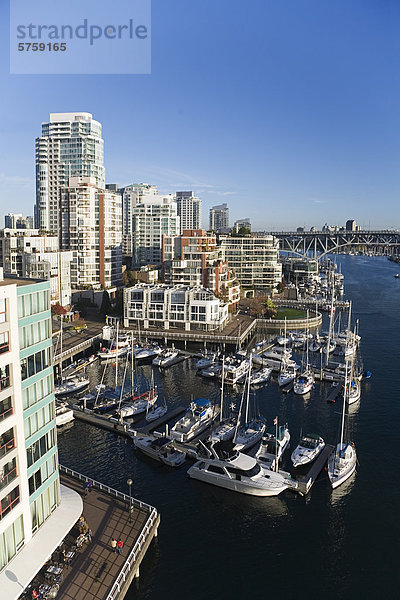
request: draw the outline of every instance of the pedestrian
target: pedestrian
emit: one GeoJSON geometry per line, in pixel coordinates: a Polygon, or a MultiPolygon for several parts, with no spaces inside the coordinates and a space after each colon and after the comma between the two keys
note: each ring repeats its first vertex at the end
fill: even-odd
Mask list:
{"type": "Polygon", "coordinates": [[[85,497],[87,497],[89,486],[89,482],[84,482],[83,486],[84,496],[85,497]]]}
{"type": "Polygon", "coordinates": [[[112,538],[111,545],[112,550],[115,554],[117,550],[117,540],[114,538],[112,538]]]}
{"type": "Polygon", "coordinates": [[[91,529],[89,528],[87,533],[88,541],[91,542],[92,542],[92,537],[93,533],[91,529]]]}
{"type": "Polygon", "coordinates": [[[123,542],[120,538],[119,541],[117,543],[117,552],[120,554],[122,554],[123,548],[123,542]]]}
{"type": "Polygon", "coordinates": [[[93,486],[93,482],[92,481],[88,481],[87,484],[87,489],[89,493],[91,491],[93,486]]]}

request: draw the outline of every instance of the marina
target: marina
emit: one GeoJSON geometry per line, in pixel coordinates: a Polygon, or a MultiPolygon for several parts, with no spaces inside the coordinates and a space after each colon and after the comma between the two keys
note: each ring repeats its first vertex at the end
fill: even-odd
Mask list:
{"type": "MultiPolygon", "coordinates": [[[[172,470],[151,459],[134,452],[129,440],[110,431],[91,426],[78,420],[58,435],[62,460],[75,467],[84,464],[100,477],[121,487],[127,475],[132,474],[135,482],[135,495],[157,506],[163,516],[163,533],[159,539],[161,556],[157,558],[150,550],[148,575],[142,571],[139,589],[136,593],[137,598],[154,597],[174,583],[168,572],[173,566],[173,558],[169,554],[169,540],[176,525],[173,515],[179,509],[183,519],[182,528],[191,522],[200,535],[193,548],[200,551],[200,542],[214,546],[214,557],[223,551],[225,561],[234,560],[235,553],[228,548],[235,545],[236,535],[226,519],[242,532],[241,520],[247,513],[252,519],[251,530],[241,533],[245,547],[259,544],[259,533],[263,533],[264,551],[274,553],[277,527],[281,540],[287,545],[286,560],[298,559],[297,544],[292,545],[294,535],[302,536],[304,546],[311,551],[311,545],[304,540],[302,522],[305,518],[312,539],[317,539],[325,519],[332,525],[328,538],[330,547],[340,540],[334,529],[335,515],[346,507],[355,511],[364,487],[363,477],[367,461],[376,477],[378,463],[366,444],[372,424],[364,408],[371,404],[379,366],[374,359],[377,347],[381,347],[368,320],[363,317],[361,350],[364,364],[373,369],[375,376],[362,382],[361,400],[348,408],[351,429],[362,421],[364,430],[357,429],[357,445],[360,464],[355,475],[336,490],[332,491],[325,469],[327,461],[337,439],[341,408],[340,385],[332,387],[332,381],[320,382],[316,371],[314,389],[309,398],[295,397],[291,391],[280,390],[274,381],[259,389],[254,389],[254,394],[270,426],[276,413],[282,422],[288,422],[291,435],[291,447],[283,455],[282,469],[290,471],[289,456],[299,438],[301,430],[316,431],[323,435],[327,445],[319,456],[303,473],[292,474],[298,481],[298,495],[291,490],[269,499],[253,499],[186,478],[186,472],[195,458],[197,443],[184,445],[188,458],[184,466],[172,470]],[[109,459],[106,464],[97,463],[93,447],[107,447],[109,459]],[[204,533],[202,523],[212,503],[214,513],[212,530],[204,533]],[[305,494],[311,504],[302,505],[301,494],[305,494]],[[161,573],[163,584],[155,582],[156,573],[161,573]],[[82,431],[86,432],[87,442],[82,436],[82,431]],[[197,516],[193,524],[193,510],[197,516]],[[179,489],[180,499],[175,498],[179,489]],[[119,459],[114,463],[113,455],[119,459]]],[[[161,373],[155,372],[155,381],[161,398],[166,396],[169,408],[189,406],[193,388],[198,395],[219,402],[221,388],[214,379],[198,378],[195,367],[196,358],[189,358],[161,373]]],[[[352,285],[354,275],[351,270],[345,281],[350,290],[356,315],[369,309],[376,292],[376,281],[371,286],[372,296],[361,297],[352,285]]],[[[218,593],[225,599],[226,593],[218,583],[212,588],[204,581],[201,594],[193,593],[195,598],[199,598],[205,593],[218,593]]],[[[231,385],[226,391],[226,403],[238,403],[242,389],[231,385]]],[[[262,565],[254,555],[252,562],[247,562],[248,574],[257,580],[257,571],[262,565]]],[[[355,523],[346,520],[346,537],[363,535],[355,523]]],[[[277,557],[271,559],[278,576],[284,576],[285,567],[277,557]]],[[[192,590],[190,580],[183,572],[181,586],[187,590],[192,590]]],[[[140,368],[148,380],[153,367],[145,365],[140,368]]],[[[305,562],[301,560],[294,570],[299,576],[305,567],[305,562]]],[[[368,266],[368,259],[350,257],[346,260],[360,261],[368,266]]],[[[235,587],[244,592],[240,579],[235,577],[235,587]]],[[[334,588],[326,593],[325,597],[335,599],[334,588]]],[[[386,587],[384,581],[378,576],[380,586],[386,587]]],[[[362,581],[357,577],[357,585],[363,587],[362,581]]],[[[200,566],[206,567],[206,563],[200,558],[200,566]]],[[[97,368],[94,364],[89,370],[96,372],[97,368]]],[[[372,525],[372,536],[376,528],[372,525]]],[[[364,552],[364,560],[369,561],[364,552]]]]}

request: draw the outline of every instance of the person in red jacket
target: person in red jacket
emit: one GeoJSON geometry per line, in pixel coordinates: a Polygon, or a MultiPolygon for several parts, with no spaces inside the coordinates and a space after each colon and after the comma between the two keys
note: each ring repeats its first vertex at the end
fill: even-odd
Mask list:
{"type": "Polygon", "coordinates": [[[117,552],[120,554],[122,554],[123,546],[124,545],[122,540],[120,539],[117,543],[117,552]]]}

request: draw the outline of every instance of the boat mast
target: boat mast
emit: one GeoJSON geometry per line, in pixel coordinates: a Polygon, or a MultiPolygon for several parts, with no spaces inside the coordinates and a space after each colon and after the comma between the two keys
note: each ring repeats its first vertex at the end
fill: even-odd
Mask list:
{"type": "Polygon", "coordinates": [[[222,418],[223,412],[224,390],[224,384],[225,370],[224,365],[225,367],[225,355],[223,355],[222,368],[222,373],[221,392],[220,411],[220,423],[222,422],[223,416],[222,418]]]}
{"type": "Polygon", "coordinates": [[[62,363],[63,343],[63,315],[60,315],[60,324],[61,322],[60,329],[60,367],[61,385],[63,382],[63,372],[62,363]]]}
{"type": "Polygon", "coordinates": [[[348,379],[347,375],[348,369],[348,361],[346,358],[345,365],[345,379],[344,386],[343,405],[342,416],[341,431],[340,446],[340,450],[342,450],[343,441],[344,437],[344,428],[345,412],[345,408],[347,399],[348,391],[348,379]]]}
{"type": "Polygon", "coordinates": [[[251,373],[252,365],[252,356],[250,353],[250,361],[248,375],[247,395],[246,402],[246,424],[248,423],[249,409],[250,388],[251,373]]]}
{"type": "Polygon", "coordinates": [[[329,325],[328,338],[326,350],[326,366],[328,365],[329,359],[331,340],[332,330],[333,316],[334,296],[333,288],[332,291],[331,305],[330,312],[330,318],[329,325]]]}
{"type": "Polygon", "coordinates": [[[119,328],[119,323],[117,320],[116,337],[116,361],[115,380],[115,388],[117,388],[118,378],[118,346],[119,328]]]}
{"type": "Polygon", "coordinates": [[[132,331],[131,338],[131,392],[132,398],[134,395],[134,361],[133,342],[133,333],[132,331]]]}

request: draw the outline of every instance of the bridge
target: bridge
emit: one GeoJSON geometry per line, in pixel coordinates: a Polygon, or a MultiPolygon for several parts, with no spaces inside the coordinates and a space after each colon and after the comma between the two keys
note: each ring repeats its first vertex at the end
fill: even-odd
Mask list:
{"type": "Polygon", "coordinates": [[[285,252],[302,257],[312,257],[320,258],[329,253],[334,253],[343,250],[349,250],[352,248],[357,248],[362,250],[368,248],[374,248],[378,250],[383,254],[400,254],[400,231],[396,230],[354,231],[349,231],[344,230],[336,232],[325,232],[319,231],[311,232],[264,232],[265,235],[271,235],[278,239],[280,244],[280,251],[285,252]]]}

